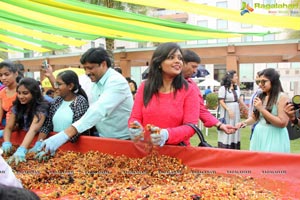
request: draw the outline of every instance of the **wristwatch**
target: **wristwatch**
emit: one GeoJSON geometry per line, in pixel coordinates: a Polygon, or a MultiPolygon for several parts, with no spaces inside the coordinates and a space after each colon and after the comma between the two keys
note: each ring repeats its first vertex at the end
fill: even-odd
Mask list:
{"type": "Polygon", "coordinates": [[[217,127],[217,130],[221,130],[220,129],[223,123],[219,123],[216,127],[217,127]]]}

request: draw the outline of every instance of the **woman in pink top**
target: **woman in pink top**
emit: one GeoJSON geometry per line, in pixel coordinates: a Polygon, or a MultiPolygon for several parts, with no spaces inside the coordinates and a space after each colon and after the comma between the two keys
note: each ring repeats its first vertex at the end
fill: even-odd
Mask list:
{"type": "Polygon", "coordinates": [[[165,43],[158,46],[153,55],[150,64],[148,79],[140,85],[136,95],[134,104],[129,121],[129,129],[133,140],[144,133],[144,137],[145,141],[149,138],[153,144],[162,146],[165,144],[169,144],[176,145],[182,142],[186,145],[190,145],[190,139],[194,134],[194,130],[190,126],[184,125],[188,123],[197,124],[199,117],[199,100],[198,91],[195,91],[195,87],[191,87],[190,84],[182,75],[183,60],[182,53],[180,46],[175,43],[165,43]],[[148,133],[143,130],[148,124],[152,124],[152,128],[148,133]],[[147,135],[150,134],[150,139],[147,135]]]}
{"type": "Polygon", "coordinates": [[[1,125],[5,127],[5,123],[2,123],[2,119],[8,120],[11,113],[11,110],[13,102],[16,98],[17,94],[16,91],[17,83],[18,71],[16,67],[13,63],[4,61],[0,63],[0,79],[4,86],[5,86],[0,92],[0,115],[1,125]]]}

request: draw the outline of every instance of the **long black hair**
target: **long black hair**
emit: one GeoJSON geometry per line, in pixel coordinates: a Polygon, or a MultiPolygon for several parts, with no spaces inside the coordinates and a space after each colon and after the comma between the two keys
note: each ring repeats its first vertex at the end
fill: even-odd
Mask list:
{"type": "MultiPolygon", "coordinates": [[[[269,97],[268,101],[266,105],[266,111],[267,109],[270,113],[272,111],[273,105],[275,105],[276,104],[280,93],[284,91],[283,90],[280,79],[280,75],[279,74],[275,69],[271,68],[268,68],[263,70],[259,73],[259,77],[264,76],[269,80],[270,80],[271,86],[269,97]]],[[[263,101],[266,97],[267,94],[264,92],[258,95],[258,97],[263,101]]],[[[256,119],[260,118],[259,117],[259,113],[256,109],[254,112],[254,114],[256,119]]],[[[269,123],[268,120],[267,123],[269,123]]]]}
{"type": "MultiPolygon", "coordinates": [[[[169,42],[168,43],[164,43],[159,45],[154,52],[150,62],[149,71],[148,77],[145,83],[144,96],[144,105],[147,106],[151,99],[153,95],[158,95],[159,89],[163,84],[162,71],[161,67],[161,63],[178,50],[182,53],[182,51],[179,45],[175,43],[169,42]]],[[[174,95],[176,95],[177,90],[181,89],[184,85],[186,89],[188,88],[188,84],[187,82],[182,75],[182,71],[180,74],[175,77],[172,83],[172,87],[176,90],[175,91],[174,95]]]]}
{"type": "Polygon", "coordinates": [[[24,116],[28,116],[26,120],[27,124],[31,124],[32,120],[33,120],[34,116],[37,116],[39,121],[40,120],[39,115],[41,112],[47,112],[49,105],[47,101],[45,101],[38,83],[35,79],[31,78],[22,78],[19,82],[17,86],[17,93],[20,86],[23,86],[28,89],[32,96],[32,97],[31,101],[26,104],[21,104],[19,99],[17,97],[13,104],[14,108],[15,106],[16,116],[16,120],[15,122],[17,129],[21,129],[25,127],[24,120],[24,116]]]}
{"type": "MultiPolygon", "coordinates": [[[[232,80],[234,76],[235,73],[236,75],[236,71],[234,70],[231,70],[227,71],[225,75],[222,79],[221,85],[225,87],[226,88],[224,89],[229,91],[230,89],[231,83],[232,85],[232,80]]],[[[234,84],[234,90],[238,89],[237,88],[236,84],[235,86],[234,84]]]]}
{"type": "Polygon", "coordinates": [[[75,95],[82,95],[87,101],[88,99],[88,98],[85,92],[82,88],[79,82],[79,79],[77,75],[74,71],[70,70],[66,70],[62,72],[61,72],[56,76],[59,77],[60,77],[64,83],[68,85],[72,83],[74,84],[72,91],[75,95]]]}

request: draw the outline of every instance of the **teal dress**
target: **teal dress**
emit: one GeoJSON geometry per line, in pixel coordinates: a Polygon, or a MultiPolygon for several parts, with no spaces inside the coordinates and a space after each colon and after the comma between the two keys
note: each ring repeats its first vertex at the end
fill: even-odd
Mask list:
{"type": "MultiPolygon", "coordinates": [[[[259,120],[256,126],[255,127],[252,138],[250,142],[250,150],[253,151],[274,152],[290,153],[290,142],[287,129],[286,127],[282,128],[274,126],[271,124],[267,124],[266,121],[262,115],[260,114],[259,120]]],[[[278,111],[277,109],[277,105],[274,105],[271,113],[276,116],[277,116],[278,111]]]]}

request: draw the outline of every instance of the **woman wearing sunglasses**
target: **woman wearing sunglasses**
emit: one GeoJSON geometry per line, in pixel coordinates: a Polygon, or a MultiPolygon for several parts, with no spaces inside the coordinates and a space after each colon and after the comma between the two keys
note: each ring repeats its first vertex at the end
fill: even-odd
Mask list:
{"type": "Polygon", "coordinates": [[[283,152],[290,153],[290,143],[287,128],[286,128],[289,119],[284,110],[285,105],[288,101],[288,97],[284,94],[280,80],[280,75],[273,68],[269,68],[264,70],[259,74],[259,78],[256,82],[261,87],[262,93],[257,96],[254,100],[253,104],[254,108],[252,116],[243,122],[237,124],[237,128],[245,127],[245,126],[254,124],[256,121],[257,123],[253,132],[252,138],[250,142],[250,150],[256,151],[273,152],[283,152]]]}

